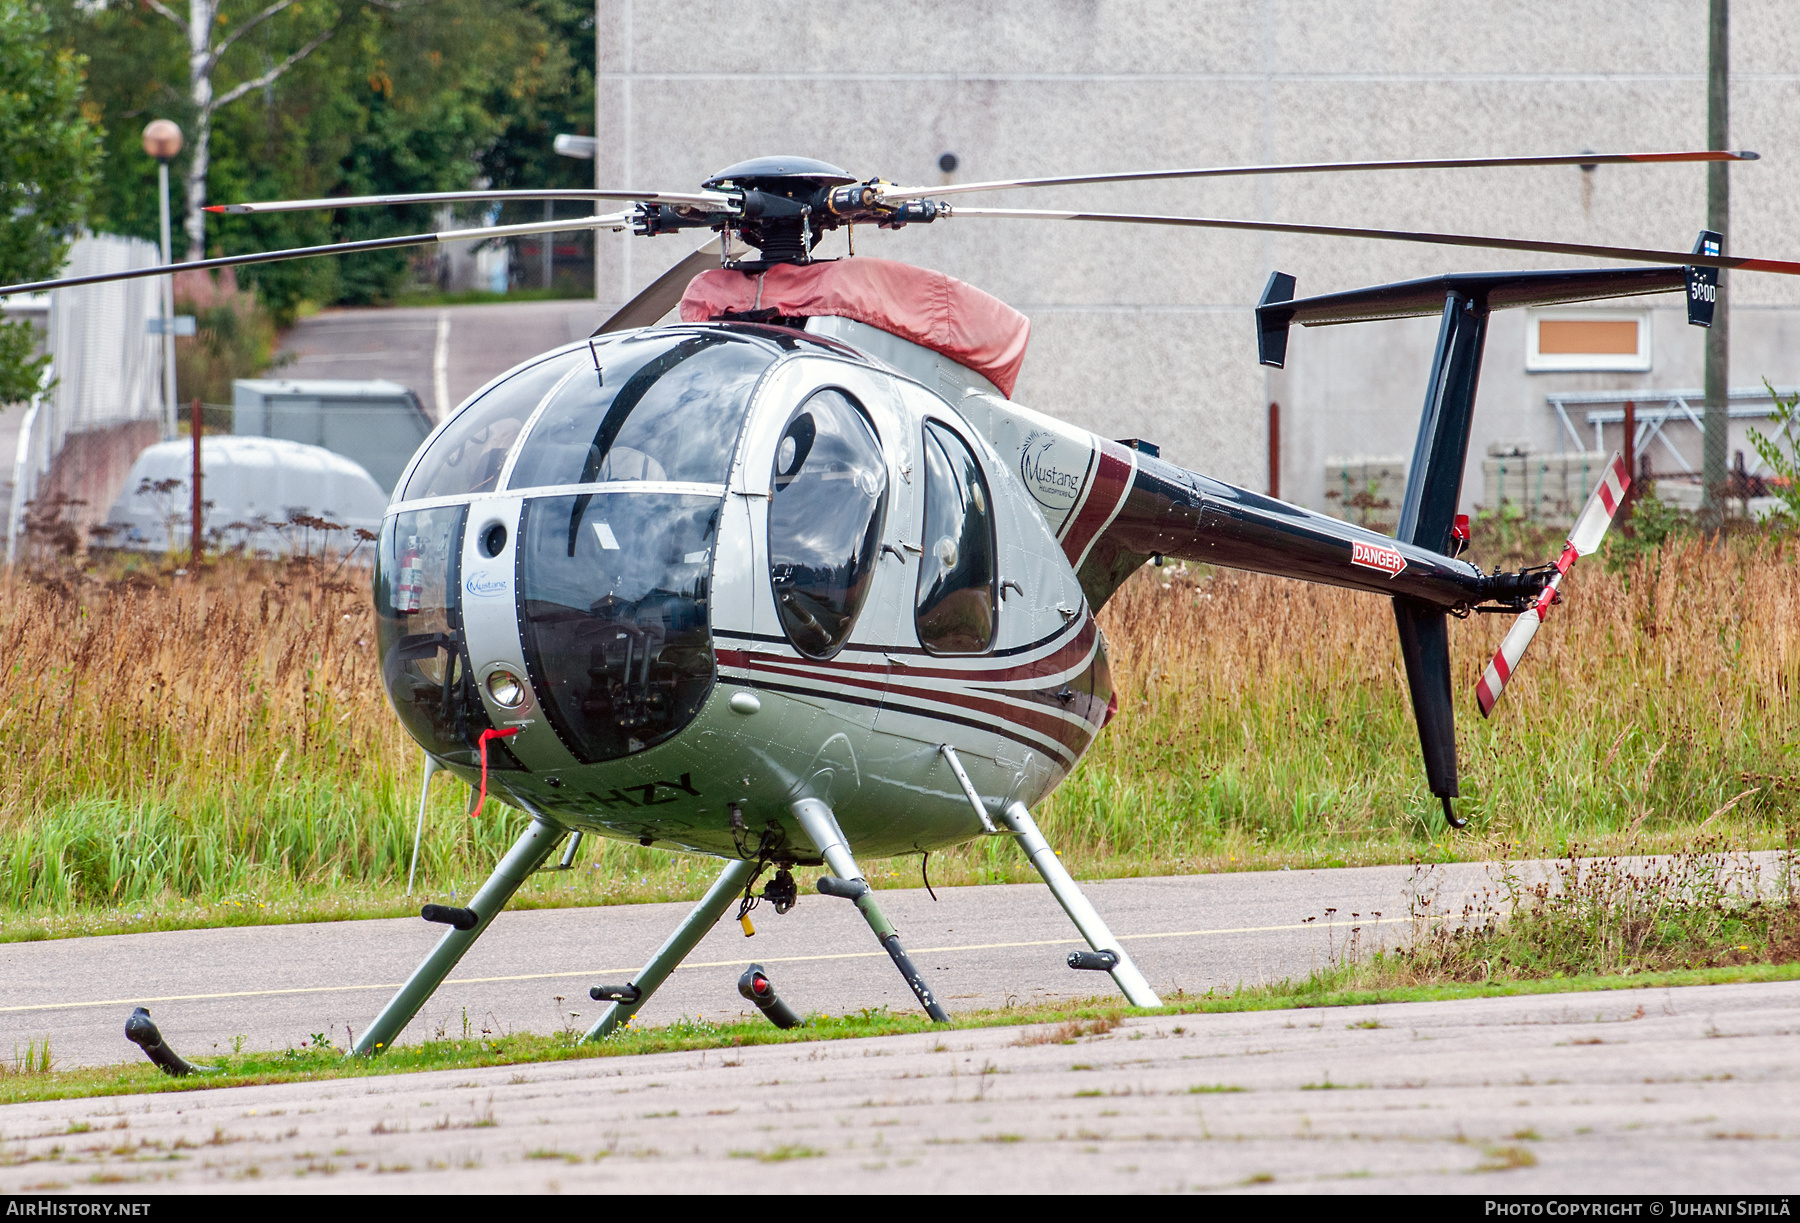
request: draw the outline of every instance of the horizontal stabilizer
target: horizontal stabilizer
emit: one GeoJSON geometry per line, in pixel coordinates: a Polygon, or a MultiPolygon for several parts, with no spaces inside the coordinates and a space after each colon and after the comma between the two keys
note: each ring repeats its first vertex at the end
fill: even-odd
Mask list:
{"type": "Polygon", "coordinates": [[[1268,291],[1258,309],[1259,337],[1279,329],[1285,349],[1285,330],[1290,325],[1316,326],[1442,314],[1447,295],[1458,293],[1483,303],[1487,310],[1543,306],[1683,290],[1687,285],[1690,268],[1652,267],[1449,274],[1296,300],[1271,300],[1268,291]]]}
{"type": "Polygon", "coordinates": [[[1277,271],[1271,273],[1257,311],[1259,360],[1261,364],[1280,368],[1284,365],[1288,339],[1289,318],[1267,308],[1292,300],[1297,281],[1292,275],[1277,271]]]}

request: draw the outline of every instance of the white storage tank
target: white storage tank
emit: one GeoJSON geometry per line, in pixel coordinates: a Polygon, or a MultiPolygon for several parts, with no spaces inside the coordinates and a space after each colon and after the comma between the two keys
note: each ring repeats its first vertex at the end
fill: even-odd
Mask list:
{"type": "MultiPolygon", "coordinates": [[[[355,530],[378,531],[389,497],[359,464],[321,447],[273,438],[215,435],[202,438],[202,497],[209,504],[202,523],[209,546],[230,549],[241,545],[254,554],[284,555],[303,550],[340,552],[356,546],[355,530]],[[322,519],[344,528],[334,531],[293,524],[294,516],[322,519]]],[[[152,445],[139,456],[107,518],[102,545],[158,552],[190,549],[192,441],[184,439],[152,445]]]]}

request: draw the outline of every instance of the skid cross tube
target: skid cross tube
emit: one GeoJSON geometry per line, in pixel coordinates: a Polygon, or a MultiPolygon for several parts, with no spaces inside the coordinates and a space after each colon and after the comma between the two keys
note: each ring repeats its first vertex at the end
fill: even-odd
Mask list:
{"type": "Polygon", "coordinates": [[[1161,1005],[1160,999],[1062,864],[1039,830],[1025,805],[1015,799],[1002,810],[1001,821],[1012,831],[1055,897],[1094,952],[1107,952],[1117,956],[1117,962],[1108,972],[1133,1006],[1156,1007],[1161,1005]]]}
{"type": "Polygon", "coordinates": [[[478,923],[468,930],[448,929],[434,948],[359,1039],[352,1051],[359,1055],[374,1055],[389,1047],[533,871],[542,864],[565,834],[564,828],[538,815],[530,823],[468,905],[478,915],[478,923]]]}
{"type": "MultiPolygon", "coordinates": [[[[817,799],[807,798],[793,803],[791,810],[824,859],[828,867],[839,880],[860,882],[862,889],[853,899],[858,909],[927,1013],[935,1022],[948,1022],[948,1017],[903,948],[895,930],[879,909],[860,869],[854,860],[835,816],[826,804],[817,799]]],[[[847,891],[839,890],[834,894],[847,895],[847,891]]]]}
{"type": "Polygon", "coordinates": [[[630,983],[638,993],[632,1000],[613,1001],[584,1035],[584,1041],[599,1041],[629,1020],[649,999],[654,992],[718,921],[726,909],[751,880],[759,866],[758,860],[751,859],[729,861],[719,877],[682,923],[665,941],[630,983]]]}

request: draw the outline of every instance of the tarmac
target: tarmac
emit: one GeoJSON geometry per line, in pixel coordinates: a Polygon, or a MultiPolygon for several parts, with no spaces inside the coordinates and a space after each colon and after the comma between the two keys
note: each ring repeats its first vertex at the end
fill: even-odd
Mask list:
{"type": "Polygon", "coordinates": [[[1800,982],[1135,1019],[1105,1031],[1014,1027],[0,1107],[0,1192],[209,1193],[679,1193],[829,1195],[876,1193],[1165,1193],[1169,1192],[1551,1194],[1580,1203],[1598,1195],[1723,1194],[1728,1201],[1789,1190],[1800,1170],[1796,1038],[1800,1033],[1800,982]]]}
{"type": "Polygon", "coordinates": [[[297,379],[391,379],[411,388],[434,420],[440,420],[483,384],[521,361],[592,333],[609,313],[591,298],[439,307],[365,308],[331,309],[299,321],[283,338],[280,353],[288,361],[270,376],[297,379]]]}

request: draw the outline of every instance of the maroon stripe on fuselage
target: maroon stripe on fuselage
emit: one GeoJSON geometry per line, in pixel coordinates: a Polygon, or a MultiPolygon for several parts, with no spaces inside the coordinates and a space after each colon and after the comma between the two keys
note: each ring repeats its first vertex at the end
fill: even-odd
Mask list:
{"type": "MultiPolygon", "coordinates": [[[[837,685],[865,695],[859,698],[843,696],[861,703],[876,701],[895,710],[929,718],[934,712],[902,702],[930,701],[980,713],[1046,737],[1079,756],[1103,723],[1069,708],[1049,689],[970,689],[967,673],[915,674],[915,667],[901,669],[750,654],[744,651],[717,650],[719,665],[749,672],[753,679],[764,676],[837,685]],[[934,678],[963,679],[965,683],[927,688],[914,688],[913,683],[934,678]],[[1036,702],[1048,708],[1036,708],[1011,702],[1036,702]]],[[[1065,673],[1082,664],[1092,665],[1095,629],[1090,618],[1069,643],[1053,655],[1061,664],[1047,674],[1065,673]]],[[[998,672],[1015,680],[1042,677],[1044,660],[1037,664],[1024,664],[998,672]]],[[[822,687],[805,689],[827,701],[835,694],[822,687]]]]}
{"type": "MultiPolygon", "coordinates": [[[[1097,628],[1090,616],[1064,642],[1037,658],[998,667],[972,667],[922,666],[910,661],[903,664],[849,662],[839,657],[827,660],[720,649],[715,652],[721,666],[743,666],[772,662],[806,669],[809,673],[823,677],[844,676],[843,683],[856,674],[888,674],[891,665],[895,673],[910,679],[945,679],[980,685],[1012,684],[1059,675],[1084,666],[1093,651],[1097,628]]],[[[880,647],[852,647],[873,650],[880,647]]]]}
{"type": "MultiPolygon", "coordinates": [[[[959,687],[914,688],[904,682],[908,677],[889,675],[883,677],[819,674],[775,660],[758,658],[751,660],[747,669],[754,675],[768,674],[792,679],[834,683],[857,691],[879,694],[886,692],[898,697],[937,702],[980,711],[1003,718],[1066,743],[1065,731],[1081,735],[1081,726],[1093,726],[1084,719],[1074,724],[1048,710],[1039,710],[995,698],[1005,696],[1018,700],[1031,700],[1031,693],[981,692],[959,687]]],[[[829,691],[820,690],[820,696],[830,697],[829,691]]]]}
{"type": "Polygon", "coordinates": [[[1105,528],[1131,489],[1133,465],[1129,452],[1114,442],[1100,439],[1098,461],[1092,478],[1094,485],[1085,498],[1078,515],[1061,540],[1061,546],[1071,566],[1077,566],[1097,535],[1105,528]]]}
{"type": "Polygon", "coordinates": [[[949,723],[999,735],[1034,751],[1045,751],[1061,760],[1064,767],[1072,767],[1079,755],[1079,750],[1073,751],[1053,739],[1047,749],[1041,739],[1033,737],[1013,723],[1002,721],[997,724],[990,718],[979,719],[952,714],[939,710],[923,710],[865,697],[850,697],[843,694],[824,694],[808,686],[784,684],[765,679],[754,681],[745,681],[761,691],[779,692],[801,697],[811,697],[857,705],[879,707],[895,713],[918,717],[942,723],[949,723]]]}

